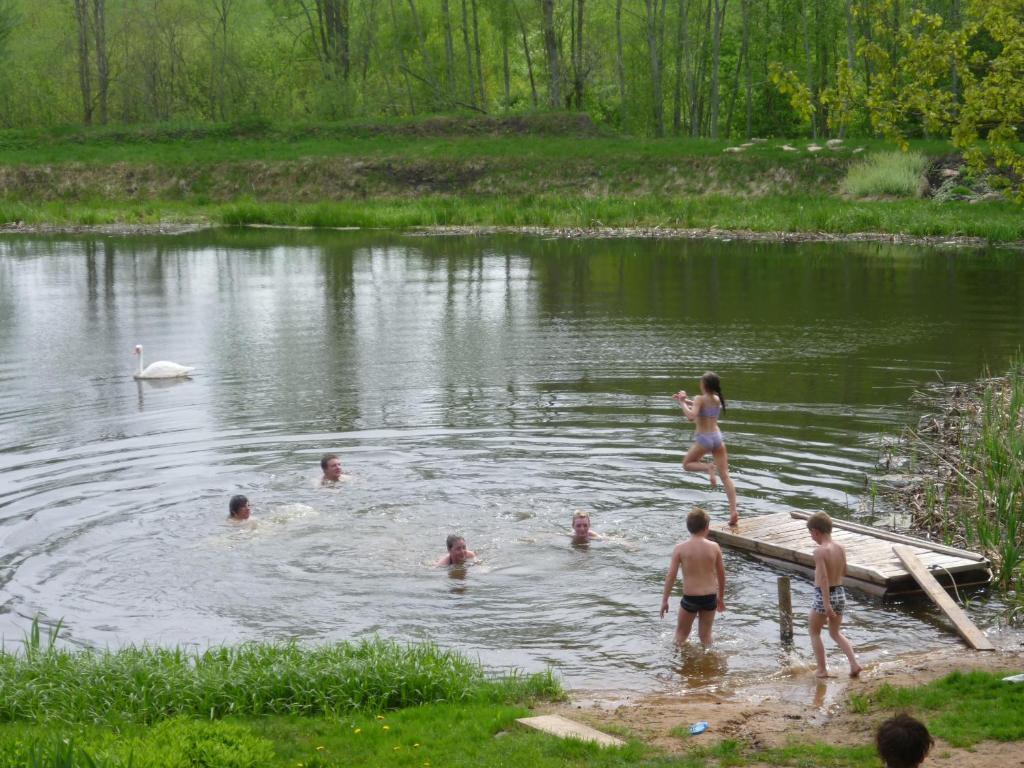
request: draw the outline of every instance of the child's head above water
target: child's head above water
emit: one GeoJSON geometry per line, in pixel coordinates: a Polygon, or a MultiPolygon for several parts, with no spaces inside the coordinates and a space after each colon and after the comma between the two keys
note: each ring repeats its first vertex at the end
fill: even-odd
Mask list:
{"type": "Polygon", "coordinates": [[[688,514],[686,522],[687,529],[692,535],[703,531],[709,527],[710,519],[706,511],[700,507],[696,507],[688,514]]]}
{"type": "Polygon", "coordinates": [[[571,523],[573,531],[573,535],[579,538],[586,538],[589,536],[591,523],[589,513],[582,510],[576,510],[573,514],[571,523]]]}
{"type": "Polygon", "coordinates": [[[933,739],[923,723],[904,713],[883,722],[877,730],[875,741],[877,750],[886,768],[914,768],[921,765],[934,743],[933,739]]]}
{"type": "Polygon", "coordinates": [[[465,538],[457,534],[450,534],[446,540],[446,544],[448,552],[449,564],[459,564],[464,562],[467,558],[471,556],[466,544],[465,538]]]}
{"type": "Polygon", "coordinates": [[[229,501],[229,518],[236,520],[245,520],[249,518],[251,513],[250,504],[246,496],[239,494],[231,497],[229,501]]]}

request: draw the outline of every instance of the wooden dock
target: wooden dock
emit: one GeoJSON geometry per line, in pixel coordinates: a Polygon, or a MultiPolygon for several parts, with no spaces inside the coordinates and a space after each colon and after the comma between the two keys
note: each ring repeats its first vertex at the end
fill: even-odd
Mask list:
{"type": "MultiPolygon", "coordinates": [[[[945,589],[988,583],[991,579],[990,562],[981,555],[921,539],[834,519],[832,538],[846,549],[848,568],[844,584],[878,596],[886,597],[922,592],[921,587],[894,550],[894,545],[903,545],[909,549],[939,583],[945,589]]],[[[721,545],[740,550],[779,567],[803,573],[812,578],[814,569],[813,552],[815,546],[806,527],[807,513],[794,511],[741,519],[738,528],[711,528],[708,537],[721,545]]]]}

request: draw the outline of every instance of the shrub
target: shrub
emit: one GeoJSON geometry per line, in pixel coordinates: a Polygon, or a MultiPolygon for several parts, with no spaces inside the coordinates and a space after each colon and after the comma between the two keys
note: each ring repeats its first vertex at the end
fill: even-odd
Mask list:
{"type": "Polygon", "coordinates": [[[927,164],[926,158],[918,152],[891,151],[875,154],[852,166],[842,184],[842,190],[847,194],[858,197],[881,196],[912,197],[921,197],[926,186],[924,174],[927,164]]]}

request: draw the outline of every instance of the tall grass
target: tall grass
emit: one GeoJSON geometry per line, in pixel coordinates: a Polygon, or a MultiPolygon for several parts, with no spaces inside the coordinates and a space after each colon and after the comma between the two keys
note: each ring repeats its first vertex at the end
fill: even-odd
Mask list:
{"type": "Polygon", "coordinates": [[[921,197],[925,186],[924,173],[927,166],[927,160],[924,155],[918,152],[889,151],[874,154],[850,167],[842,184],[843,192],[856,197],[888,196],[905,197],[921,197]]]}
{"type": "Polygon", "coordinates": [[[293,714],[298,715],[333,714],[357,710],[377,711],[433,702],[505,702],[560,695],[560,687],[550,674],[489,676],[480,665],[455,652],[443,650],[431,644],[404,645],[379,639],[306,648],[294,643],[257,643],[199,651],[150,647],[130,647],[112,651],[68,650],[41,643],[37,630],[22,653],[0,652],[0,721],[43,719],[62,722],[150,722],[177,715],[217,718],[229,715],[293,714]]]}
{"type": "Polygon", "coordinates": [[[926,440],[915,434],[918,457],[930,477],[921,490],[918,522],[947,541],[964,543],[968,547],[981,549],[994,563],[997,582],[1002,589],[1015,591],[1019,600],[1024,601],[1024,356],[1018,354],[1005,377],[984,380],[974,395],[966,388],[958,388],[954,401],[945,406],[946,414],[935,422],[942,425],[941,431],[926,440]]]}

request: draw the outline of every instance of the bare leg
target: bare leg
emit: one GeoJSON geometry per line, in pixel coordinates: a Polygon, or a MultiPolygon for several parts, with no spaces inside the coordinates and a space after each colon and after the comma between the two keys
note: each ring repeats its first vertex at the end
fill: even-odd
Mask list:
{"type": "Polygon", "coordinates": [[[738,523],[737,497],[735,487],[729,475],[727,450],[724,443],[713,451],[714,465],[717,466],[718,474],[721,478],[728,499],[730,510],[730,514],[729,525],[733,526],[738,523]]]}
{"type": "Polygon", "coordinates": [[[713,610],[711,611],[701,611],[699,614],[698,629],[698,633],[701,644],[705,649],[710,647],[712,643],[712,628],[716,612],[713,610]]]}
{"type": "Polygon", "coordinates": [[[692,626],[697,615],[686,611],[680,607],[678,612],[677,627],[675,635],[675,642],[680,645],[686,642],[689,636],[692,626]]]}
{"type": "Polygon", "coordinates": [[[829,677],[824,646],[821,636],[821,632],[827,622],[827,617],[823,614],[821,614],[812,609],[809,615],[809,631],[812,647],[815,657],[817,667],[815,673],[816,677],[822,678],[829,677]]]}
{"type": "Polygon", "coordinates": [[[708,473],[711,484],[715,486],[715,468],[714,464],[709,464],[702,461],[701,460],[708,450],[696,442],[688,451],[683,460],[683,468],[688,471],[700,472],[704,472],[708,473]]]}
{"type": "Polygon", "coordinates": [[[843,651],[847,657],[850,665],[850,677],[858,677],[862,669],[856,659],[852,645],[841,631],[842,616],[839,615],[834,618],[830,619],[828,623],[830,636],[843,651]]]}

